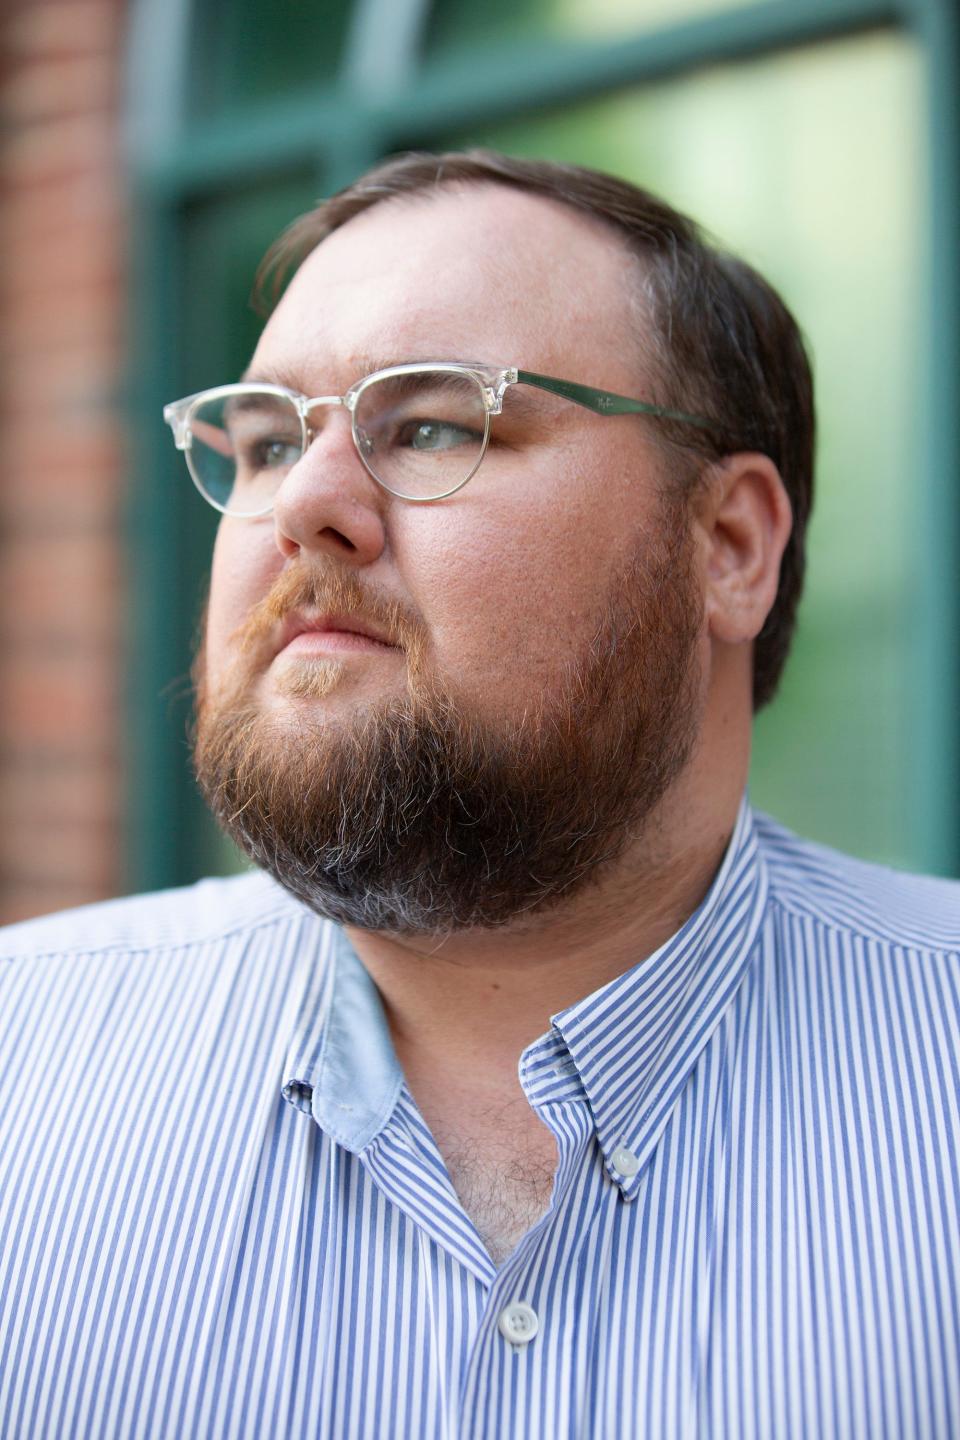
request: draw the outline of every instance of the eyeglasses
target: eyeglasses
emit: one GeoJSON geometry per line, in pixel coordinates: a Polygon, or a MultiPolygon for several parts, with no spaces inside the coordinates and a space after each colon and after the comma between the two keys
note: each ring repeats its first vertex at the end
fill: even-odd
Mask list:
{"type": "Polygon", "coordinates": [[[425,362],[391,366],[362,378],[341,396],[306,397],[282,386],[239,382],[206,390],[164,406],[164,415],[198,490],[211,505],[229,516],[254,518],[270,512],[281,484],[316,436],[309,417],[318,407],[343,406],[350,412],[353,438],[360,459],[374,480],[391,494],[411,502],[437,501],[458,491],[475,474],[487,449],[492,415],[500,415],[506,390],[516,384],[535,386],[602,415],[640,414],[711,430],[709,420],[608,392],[518,369],[450,362],[425,362]]]}

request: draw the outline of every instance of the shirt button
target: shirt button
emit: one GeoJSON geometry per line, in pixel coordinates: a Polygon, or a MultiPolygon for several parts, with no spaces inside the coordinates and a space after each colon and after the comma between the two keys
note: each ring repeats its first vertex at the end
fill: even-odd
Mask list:
{"type": "Polygon", "coordinates": [[[507,1306],[499,1315],[498,1328],[505,1339],[516,1345],[527,1345],[539,1331],[539,1321],[536,1312],[525,1302],[514,1302],[507,1306]]]}
{"type": "Polygon", "coordinates": [[[624,1146],[619,1146],[613,1153],[611,1160],[614,1167],[622,1175],[628,1178],[633,1176],[638,1172],[639,1164],[637,1157],[633,1152],[624,1146]]]}

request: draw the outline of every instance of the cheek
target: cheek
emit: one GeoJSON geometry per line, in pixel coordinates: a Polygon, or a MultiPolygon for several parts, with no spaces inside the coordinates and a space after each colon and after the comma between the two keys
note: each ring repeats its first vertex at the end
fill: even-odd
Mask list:
{"type": "Polygon", "coordinates": [[[637,516],[629,525],[615,494],[604,508],[596,504],[596,477],[583,470],[563,471],[559,466],[536,484],[508,485],[467,488],[460,503],[437,517],[430,537],[409,532],[397,544],[398,565],[407,574],[420,576],[414,600],[428,624],[437,664],[464,689],[476,687],[478,693],[509,687],[519,704],[530,697],[528,682],[547,684],[587,642],[605,596],[610,575],[623,565],[629,534],[637,535],[637,516]],[[518,661],[524,680],[518,693],[518,661]]]}
{"type": "Polygon", "coordinates": [[[268,591],[283,563],[274,541],[272,523],[223,520],[218,531],[212,558],[206,633],[206,660],[208,677],[214,682],[233,658],[234,648],[232,638],[254,606],[268,591]]]}

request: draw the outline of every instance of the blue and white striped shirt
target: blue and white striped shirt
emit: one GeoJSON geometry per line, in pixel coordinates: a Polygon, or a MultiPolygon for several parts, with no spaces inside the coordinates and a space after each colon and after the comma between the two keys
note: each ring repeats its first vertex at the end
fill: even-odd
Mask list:
{"type": "Polygon", "coordinates": [[[960,886],[876,869],[798,840],[744,805],[723,864],[703,905],[662,949],[559,1015],[519,1061],[524,1094],[559,1142],[551,1207],[497,1269],[466,1215],[398,1067],[377,991],[342,935],[259,874],[100,906],[7,929],[0,963],[0,1435],[3,1440],[218,1440],[235,1437],[347,1440],[549,1440],[651,1437],[943,1437],[960,1437],[960,886]]]}

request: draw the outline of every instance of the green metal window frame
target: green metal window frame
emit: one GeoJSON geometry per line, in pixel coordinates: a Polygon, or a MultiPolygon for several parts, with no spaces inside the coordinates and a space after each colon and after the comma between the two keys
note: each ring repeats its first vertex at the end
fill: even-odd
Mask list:
{"type": "Polygon", "coordinates": [[[168,678],[183,670],[184,630],[196,600],[184,590],[196,568],[186,483],[177,497],[165,482],[170,461],[157,436],[161,406],[178,388],[177,347],[171,320],[177,309],[183,208],[193,200],[301,165],[316,173],[316,192],[335,190],[390,150],[431,146],[446,134],[688,74],[706,65],[761,57],[876,29],[903,28],[919,42],[925,59],[927,168],[930,202],[926,223],[922,453],[919,459],[925,563],[920,579],[919,632],[910,684],[916,804],[911,850],[928,870],[960,874],[960,741],[956,719],[960,697],[960,598],[958,594],[960,455],[956,399],[960,377],[960,275],[954,262],[960,210],[960,17],[951,0],[768,0],[623,39],[505,45],[493,64],[422,60],[428,0],[356,0],[338,85],[307,99],[191,125],[185,113],[187,62],[193,25],[204,0],[134,0],[129,56],[130,177],[134,204],[130,413],[134,486],[127,523],[133,588],[128,679],[130,797],[126,881],[131,890],[183,883],[193,877],[197,802],[189,779],[185,738],[157,698],[168,678]]]}

